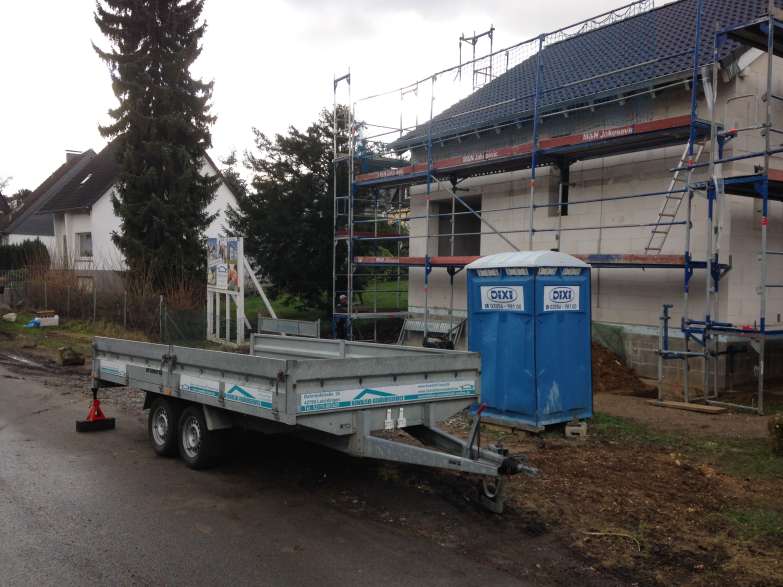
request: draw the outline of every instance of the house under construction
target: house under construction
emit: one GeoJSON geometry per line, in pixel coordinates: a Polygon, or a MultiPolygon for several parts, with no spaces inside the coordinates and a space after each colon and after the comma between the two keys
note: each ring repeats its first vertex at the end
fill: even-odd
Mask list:
{"type": "Polygon", "coordinates": [[[335,103],[352,103],[351,115],[334,120],[351,139],[336,150],[335,165],[347,181],[335,184],[334,321],[349,337],[371,338],[384,318],[401,319],[400,340],[414,344],[435,336],[463,346],[466,300],[464,266],[478,256],[513,250],[554,249],[578,256],[592,265],[594,335],[609,338],[642,375],[681,379],[686,399],[741,404],[762,413],[764,380],[781,374],[783,363],[768,360],[778,348],[768,340],[782,334],[783,294],[783,166],[783,89],[779,57],[783,51],[781,0],[680,0],[655,8],[651,0],[641,0],[568,27],[472,59],[401,88],[352,101],[350,75],[335,80],[335,103]],[[758,383],[752,396],[729,395],[750,380],[758,383]],[[661,322],[669,326],[665,337],[658,332],[661,322]]]}

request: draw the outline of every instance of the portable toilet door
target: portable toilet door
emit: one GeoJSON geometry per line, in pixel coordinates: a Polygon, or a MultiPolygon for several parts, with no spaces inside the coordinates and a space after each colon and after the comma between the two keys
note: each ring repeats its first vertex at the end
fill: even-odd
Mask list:
{"type": "Polygon", "coordinates": [[[468,334],[469,350],[481,353],[482,369],[480,402],[486,406],[483,416],[489,421],[538,431],[548,425],[592,416],[591,357],[590,266],[574,257],[556,251],[526,251],[512,253],[501,253],[481,258],[468,265],[468,334]]]}
{"type": "Polygon", "coordinates": [[[512,414],[536,414],[536,394],[522,391],[535,388],[534,301],[533,277],[527,269],[506,269],[498,267],[474,268],[469,267],[468,278],[468,307],[469,311],[468,350],[481,352],[481,401],[488,406],[488,413],[498,412],[512,414]]]}
{"type": "Polygon", "coordinates": [[[537,272],[535,285],[536,305],[536,351],[535,355],[538,414],[538,426],[592,417],[591,346],[591,313],[590,272],[588,267],[540,267],[537,272]]]}

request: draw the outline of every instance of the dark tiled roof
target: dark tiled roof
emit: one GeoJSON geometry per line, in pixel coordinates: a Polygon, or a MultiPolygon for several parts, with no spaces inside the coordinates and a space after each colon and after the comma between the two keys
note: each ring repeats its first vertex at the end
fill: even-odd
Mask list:
{"type": "MultiPolygon", "coordinates": [[[[697,0],[680,0],[626,19],[546,46],[541,54],[541,86],[539,106],[543,112],[557,110],[569,105],[617,96],[635,89],[647,88],[666,80],[685,78],[691,74],[697,0]],[[644,65],[638,65],[662,58],[666,59],[644,65]]],[[[532,115],[536,59],[533,55],[432,119],[432,136],[437,139],[503,124],[526,118],[532,115]]],[[[712,62],[714,23],[719,22],[723,28],[739,25],[765,14],[768,0],[703,0],[701,63],[712,62]]],[[[391,145],[399,149],[426,141],[428,125],[421,125],[391,145]]],[[[722,46],[721,60],[739,47],[734,42],[728,42],[722,46]]]]}
{"type": "Polygon", "coordinates": [[[117,180],[120,168],[117,159],[117,153],[119,146],[119,141],[114,141],[109,144],[94,157],[77,173],[41,208],[40,213],[65,211],[90,208],[117,180]]]}
{"type": "Polygon", "coordinates": [[[0,214],[5,215],[11,215],[11,209],[7,198],[0,191],[0,214]]]}
{"type": "Polygon", "coordinates": [[[23,235],[54,236],[53,214],[31,214],[21,222],[14,228],[13,233],[23,235]]]}
{"type": "Polygon", "coordinates": [[[3,232],[9,234],[38,234],[50,236],[54,234],[51,217],[47,221],[35,219],[38,212],[57,194],[59,189],[69,181],[91,159],[96,156],[94,152],[90,149],[80,154],[70,155],[67,160],[40,184],[26,199],[22,209],[14,213],[13,218],[3,232]],[[46,229],[46,232],[30,232],[30,230],[46,229]]]}

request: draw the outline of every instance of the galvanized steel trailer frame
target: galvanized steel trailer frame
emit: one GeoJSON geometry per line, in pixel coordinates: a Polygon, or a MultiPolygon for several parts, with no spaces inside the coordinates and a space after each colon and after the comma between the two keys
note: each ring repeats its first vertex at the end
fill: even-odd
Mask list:
{"type": "MultiPolygon", "coordinates": [[[[287,433],[356,456],[464,472],[485,477],[484,488],[501,486],[501,475],[522,472],[535,475],[535,469],[495,448],[478,448],[479,423],[476,419],[467,442],[438,429],[436,424],[470,405],[478,398],[480,381],[480,354],[344,341],[255,334],[251,336],[250,355],[101,337],[93,339],[92,388],[120,386],[134,387],[147,392],[146,408],[157,395],[203,406],[207,428],[211,431],[237,427],[251,428],[266,433],[287,433]],[[426,446],[400,442],[374,435],[377,431],[403,429],[426,446]]],[[[491,489],[482,495],[483,504],[496,511],[502,510],[502,496],[491,489]]]]}

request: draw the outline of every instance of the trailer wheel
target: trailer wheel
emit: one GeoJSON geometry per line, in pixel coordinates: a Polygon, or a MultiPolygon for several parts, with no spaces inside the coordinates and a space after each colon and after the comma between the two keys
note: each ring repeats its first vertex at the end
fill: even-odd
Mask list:
{"type": "Polygon", "coordinates": [[[159,397],[154,400],[148,415],[148,433],[153,445],[153,448],[158,455],[167,457],[176,456],[178,451],[177,434],[177,427],[182,409],[179,403],[165,398],[159,397]]]}
{"type": "Polygon", "coordinates": [[[222,431],[209,431],[207,427],[202,406],[190,406],[183,411],[179,423],[179,448],[180,456],[191,469],[204,469],[215,465],[221,453],[223,438],[222,431]]]}

